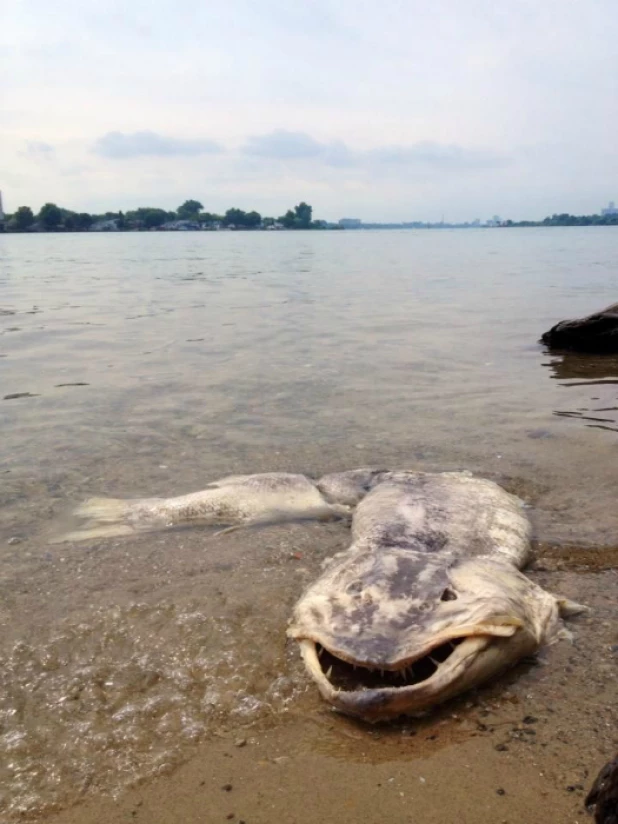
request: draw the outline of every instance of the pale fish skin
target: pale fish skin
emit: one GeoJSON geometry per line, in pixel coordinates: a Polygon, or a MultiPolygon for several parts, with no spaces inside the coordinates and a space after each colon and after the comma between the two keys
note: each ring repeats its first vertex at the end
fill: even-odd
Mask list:
{"type": "Polygon", "coordinates": [[[229,476],[211,483],[203,490],[178,497],[126,500],[106,498],[93,498],[86,501],[74,512],[84,523],[75,531],[64,535],[57,541],[75,541],[134,534],[138,532],[191,524],[230,526],[261,525],[301,519],[329,520],[350,517],[350,506],[327,500],[312,481],[303,475],[273,472],[251,475],[229,476]]]}
{"type": "Polygon", "coordinates": [[[372,722],[423,711],[486,680],[566,633],[561,616],[586,609],[545,591],[519,572],[530,556],[530,526],[521,501],[492,482],[463,473],[380,472],[373,477],[357,473],[346,481],[340,476],[336,484],[351,498],[350,488],[369,489],[356,508],[352,522],[352,545],[329,562],[322,576],[307,589],[295,607],[288,635],[299,641],[304,662],[324,698],[339,711],[372,722]]]}

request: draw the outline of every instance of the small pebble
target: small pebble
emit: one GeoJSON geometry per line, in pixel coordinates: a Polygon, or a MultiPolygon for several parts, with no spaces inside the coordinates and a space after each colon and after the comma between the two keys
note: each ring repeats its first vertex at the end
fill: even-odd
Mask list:
{"type": "Polygon", "coordinates": [[[233,788],[232,784],[228,783],[223,785],[222,785],[221,789],[227,792],[230,792],[233,788]]]}
{"type": "Polygon", "coordinates": [[[241,748],[247,745],[247,739],[242,738],[238,738],[234,743],[234,744],[237,748],[241,748]]]}
{"type": "Polygon", "coordinates": [[[21,543],[22,539],[21,538],[17,536],[12,536],[7,542],[9,546],[13,546],[21,543]]]}
{"type": "Polygon", "coordinates": [[[522,723],[528,725],[533,724],[538,722],[538,718],[534,716],[530,715],[527,715],[527,716],[523,718],[522,723]]]}
{"type": "Polygon", "coordinates": [[[506,791],[502,788],[498,788],[496,791],[496,793],[497,795],[502,796],[506,795],[506,791]]]}

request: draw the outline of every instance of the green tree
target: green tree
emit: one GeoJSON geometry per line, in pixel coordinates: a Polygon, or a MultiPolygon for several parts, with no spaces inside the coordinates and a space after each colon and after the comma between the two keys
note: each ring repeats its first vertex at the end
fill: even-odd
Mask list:
{"type": "Polygon", "coordinates": [[[302,202],[293,208],[295,210],[288,210],[285,215],[281,216],[278,220],[285,228],[304,229],[309,229],[312,225],[312,207],[304,202],[302,202]]]}
{"type": "Polygon", "coordinates": [[[61,209],[62,217],[62,223],[65,230],[70,231],[77,229],[77,213],[67,210],[61,209]]]}
{"type": "Polygon", "coordinates": [[[137,227],[142,226],[148,229],[160,226],[169,219],[174,219],[176,215],[169,213],[162,209],[150,207],[141,207],[133,211],[127,213],[127,218],[137,224],[137,227]]]}
{"type": "Polygon", "coordinates": [[[256,211],[252,211],[247,213],[245,217],[245,225],[249,228],[256,228],[261,225],[262,219],[261,215],[256,211]]]}
{"type": "Polygon", "coordinates": [[[243,228],[255,228],[261,224],[262,217],[258,212],[254,211],[247,213],[240,209],[236,208],[230,208],[225,214],[223,220],[223,224],[227,226],[234,225],[232,226],[243,228]]]}
{"type": "Polygon", "coordinates": [[[226,212],[223,218],[223,224],[226,226],[234,225],[235,226],[240,226],[244,224],[246,214],[243,210],[236,208],[229,208],[226,212]]]}
{"type": "Polygon", "coordinates": [[[83,230],[88,230],[91,226],[93,222],[93,218],[90,214],[86,213],[80,213],[75,215],[76,228],[83,230]]]}
{"type": "Polygon", "coordinates": [[[309,228],[312,220],[312,207],[303,201],[294,208],[298,227],[301,228],[309,228]]]}
{"type": "Polygon", "coordinates": [[[57,229],[62,221],[62,211],[58,206],[52,203],[46,203],[41,209],[38,215],[38,220],[46,230],[52,230],[57,229]]]}
{"type": "Polygon", "coordinates": [[[11,226],[17,231],[26,231],[31,227],[34,222],[34,215],[31,208],[27,206],[21,206],[16,211],[11,220],[11,226]]]}
{"type": "Polygon", "coordinates": [[[294,228],[295,224],[296,216],[295,212],[289,209],[284,216],[279,217],[278,222],[282,224],[286,228],[294,228]]]}
{"type": "Polygon", "coordinates": [[[197,221],[198,220],[200,224],[210,224],[223,221],[223,217],[213,213],[203,212],[198,215],[197,221]]]}
{"type": "Polygon", "coordinates": [[[197,220],[199,214],[204,207],[198,200],[186,200],[177,210],[177,215],[179,219],[188,220],[197,220]]]}

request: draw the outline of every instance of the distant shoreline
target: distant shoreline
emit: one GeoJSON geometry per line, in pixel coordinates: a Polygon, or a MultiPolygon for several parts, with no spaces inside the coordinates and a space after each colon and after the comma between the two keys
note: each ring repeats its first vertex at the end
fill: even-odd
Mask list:
{"type": "Polygon", "coordinates": [[[313,209],[308,203],[301,202],[278,218],[263,216],[256,211],[247,212],[237,208],[230,208],[222,215],[204,211],[201,202],[188,199],[173,212],[156,207],[142,207],[124,213],[120,211],[101,214],[79,213],[59,207],[53,203],[45,203],[36,216],[28,206],[20,206],[13,215],[3,214],[0,206],[0,231],[8,233],[23,233],[185,231],[346,231],[371,230],[518,228],[566,226],[618,226],[618,211],[612,203],[599,214],[587,215],[555,214],[540,221],[502,219],[497,216],[483,222],[479,219],[469,222],[425,222],[421,221],[381,222],[367,222],[354,218],[343,218],[336,223],[313,218],[313,209]]]}
{"type": "MultiPolygon", "coordinates": [[[[330,225],[308,229],[298,228],[281,229],[284,232],[329,231],[339,231],[350,233],[361,231],[419,231],[462,230],[483,230],[513,228],[543,228],[564,227],[569,228],[602,227],[618,227],[618,221],[593,223],[548,223],[542,222],[510,222],[492,226],[487,225],[475,226],[460,224],[429,224],[421,226],[387,225],[363,225],[352,228],[346,228],[335,225],[330,225]]],[[[195,229],[130,228],[114,229],[83,229],[75,228],[39,229],[13,229],[0,226],[0,234],[14,234],[39,235],[54,234],[58,235],[71,234],[140,234],[150,233],[163,234],[176,232],[221,233],[238,232],[255,234],[269,231],[266,227],[254,228],[239,227],[215,229],[211,228],[195,229]]]]}

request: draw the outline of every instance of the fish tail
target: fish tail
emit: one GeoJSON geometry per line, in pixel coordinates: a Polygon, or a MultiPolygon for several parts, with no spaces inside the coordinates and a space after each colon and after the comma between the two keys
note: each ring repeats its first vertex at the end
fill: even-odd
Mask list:
{"type": "Polygon", "coordinates": [[[101,524],[108,523],[118,523],[123,521],[127,516],[131,508],[131,502],[120,499],[95,497],[87,500],[75,509],[75,515],[79,518],[85,520],[92,520],[101,524]]]}
{"type": "Polygon", "coordinates": [[[139,520],[140,501],[132,501],[109,498],[91,498],[79,505],[74,512],[75,517],[81,522],[77,528],[64,534],[51,542],[55,543],[70,542],[129,535],[136,533],[139,520]]]}
{"type": "Polygon", "coordinates": [[[66,533],[57,538],[52,539],[50,543],[54,544],[70,542],[74,542],[104,538],[109,538],[130,535],[135,533],[135,529],[127,525],[109,525],[103,526],[85,528],[66,533]]]}

